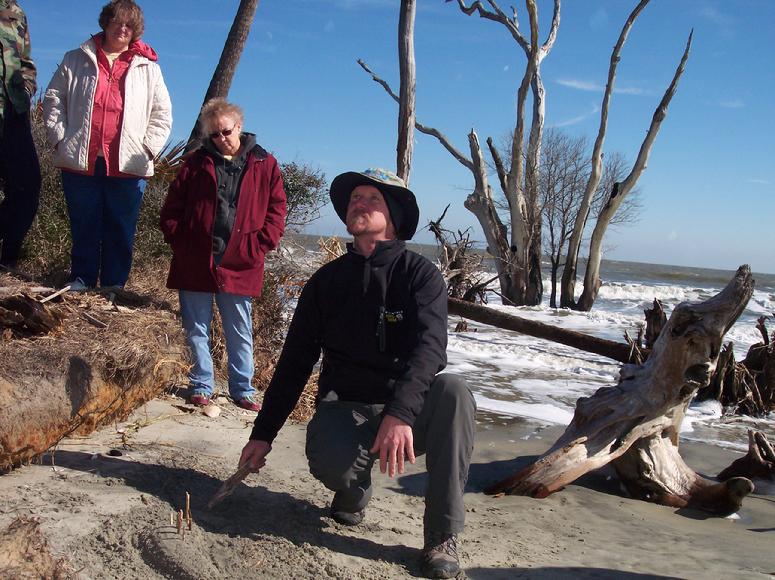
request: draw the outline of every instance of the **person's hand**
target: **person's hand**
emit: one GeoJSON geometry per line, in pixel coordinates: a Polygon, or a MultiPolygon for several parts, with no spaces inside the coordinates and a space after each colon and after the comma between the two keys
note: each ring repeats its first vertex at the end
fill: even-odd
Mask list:
{"type": "Polygon", "coordinates": [[[239,467],[242,467],[246,463],[250,465],[251,472],[258,473],[264,466],[266,462],[266,457],[271,450],[271,444],[265,441],[257,440],[249,440],[243,449],[241,455],[239,462],[239,467]]]}
{"type": "Polygon", "coordinates": [[[404,464],[405,458],[414,465],[415,459],[413,444],[413,435],[411,426],[399,419],[390,415],[385,415],[380,425],[374,444],[370,450],[372,454],[379,453],[381,474],[388,471],[389,477],[394,477],[396,473],[404,474],[404,464]]]}

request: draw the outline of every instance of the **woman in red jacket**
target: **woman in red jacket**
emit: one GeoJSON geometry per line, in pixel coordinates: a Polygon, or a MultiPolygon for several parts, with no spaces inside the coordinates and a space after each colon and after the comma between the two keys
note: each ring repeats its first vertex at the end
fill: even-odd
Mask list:
{"type": "Polygon", "coordinates": [[[207,102],[199,115],[203,130],[202,145],[185,163],[170,187],[160,217],[160,226],[174,253],[166,286],[179,290],[182,321],[193,358],[189,377],[191,402],[200,406],[208,405],[214,389],[214,373],[209,339],[214,299],[222,319],[228,358],[229,395],[241,408],[256,411],[261,407],[254,401],[251,303],[262,291],[265,254],[276,247],[284,231],[286,200],[281,174],[276,159],[258,145],[253,134],[242,132],[244,115],[240,107],[219,98],[207,102]]]}

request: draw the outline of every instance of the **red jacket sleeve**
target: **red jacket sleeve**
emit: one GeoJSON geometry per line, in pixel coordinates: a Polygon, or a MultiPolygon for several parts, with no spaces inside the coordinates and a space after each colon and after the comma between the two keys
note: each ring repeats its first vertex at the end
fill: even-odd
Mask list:
{"type": "Polygon", "coordinates": [[[190,174],[189,163],[188,160],[178,173],[176,177],[170,185],[163,205],[160,211],[160,220],[159,225],[165,240],[169,245],[175,239],[180,223],[183,218],[186,203],[187,191],[187,180],[190,174]]]}
{"type": "Polygon", "coordinates": [[[277,247],[285,229],[286,205],[286,196],[281,172],[278,164],[275,158],[271,156],[266,160],[271,163],[269,185],[269,196],[264,226],[258,234],[259,243],[262,249],[265,253],[277,247]]]}

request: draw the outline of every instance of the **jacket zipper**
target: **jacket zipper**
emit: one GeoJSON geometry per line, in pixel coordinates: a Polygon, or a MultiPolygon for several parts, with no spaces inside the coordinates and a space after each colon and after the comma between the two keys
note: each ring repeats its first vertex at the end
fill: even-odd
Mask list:
{"type": "Polygon", "coordinates": [[[377,331],[379,350],[381,352],[385,352],[386,346],[385,314],[386,310],[384,305],[379,307],[379,315],[377,327],[377,331]]]}

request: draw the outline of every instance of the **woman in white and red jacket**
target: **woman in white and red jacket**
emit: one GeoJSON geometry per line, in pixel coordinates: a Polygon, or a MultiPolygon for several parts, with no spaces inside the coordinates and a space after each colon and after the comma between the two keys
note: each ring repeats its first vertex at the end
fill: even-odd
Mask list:
{"type": "Polygon", "coordinates": [[[82,290],[99,285],[103,287],[124,286],[131,267],[134,236],[145,184],[144,178],[153,175],[153,160],[163,147],[170,133],[172,123],[170,98],[154,50],[139,39],[145,29],[142,11],[133,0],[111,0],[101,11],[99,23],[103,31],[85,42],[77,49],[67,53],[47,88],[43,103],[48,142],[55,150],[55,164],[62,169],[62,183],[71,224],[72,243],[71,266],[71,290],[82,290]]]}

